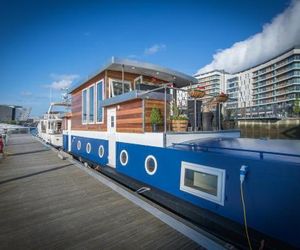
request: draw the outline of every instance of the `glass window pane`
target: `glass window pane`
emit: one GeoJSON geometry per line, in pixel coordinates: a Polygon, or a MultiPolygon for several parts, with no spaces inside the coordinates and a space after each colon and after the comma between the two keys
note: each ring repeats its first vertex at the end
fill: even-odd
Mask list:
{"type": "Polygon", "coordinates": [[[89,122],[94,122],[94,86],[90,88],[89,91],[89,122]]]}
{"type": "Polygon", "coordinates": [[[185,169],[185,176],[184,185],[203,192],[213,195],[217,196],[218,182],[218,178],[217,176],[189,169],[185,169]]]}
{"type": "Polygon", "coordinates": [[[111,128],[114,128],[114,116],[111,116],[111,128]]]}
{"type": "Polygon", "coordinates": [[[122,86],[122,82],[118,82],[114,81],[113,84],[113,90],[114,96],[121,95],[123,93],[122,86]]]}
{"type": "Polygon", "coordinates": [[[82,121],[85,122],[86,122],[87,118],[87,108],[86,104],[87,94],[87,90],[85,90],[83,91],[82,102],[82,121]]]}
{"type": "Polygon", "coordinates": [[[102,84],[103,84],[102,82],[97,84],[97,122],[101,122],[102,121],[103,113],[103,109],[101,105],[101,101],[103,100],[103,93],[102,88],[103,88],[102,84]]]}
{"type": "Polygon", "coordinates": [[[124,93],[130,92],[130,84],[128,83],[124,83],[124,93]]]}

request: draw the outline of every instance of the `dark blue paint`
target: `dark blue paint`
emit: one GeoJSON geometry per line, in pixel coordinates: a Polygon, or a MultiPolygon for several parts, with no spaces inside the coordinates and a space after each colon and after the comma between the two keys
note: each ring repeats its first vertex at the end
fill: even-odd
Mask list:
{"type": "Polygon", "coordinates": [[[68,135],[63,134],[63,150],[67,152],[68,150],[68,135]]]}
{"type": "Polygon", "coordinates": [[[82,137],[76,136],[72,136],[71,139],[71,151],[74,155],[79,156],[80,156],[85,159],[89,160],[100,165],[106,165],[108,162],[108,141],[106,140],[97,139],[82,137]],[[104,154],[102,158],[100,158],[98,154],[99,146],[103,144],[104,150],[104,154]],[[91,143],[91,152],[88,154],[86,151],[86,146],[88,142],[91,143]],[[77,148],[77,143],[79,139],[81,142],[81,148],[79,151],[77,148]]]}
{"type": "Polygon", "coordinates": [[[300,218],[299,214],[300,208],[300,162],[284,161],[261,160],[249,157],[213,152],[198,152],[178,150],[171,148],[162,148],[122,143],[117,143],[117,161],[116,170],[131,177],[172,194],[173,195],[214,212],[220,215],[231,219],[243,224],[243,216],[240,197],[240,169],[241,165],[248,165],[248,171],[246,179],[244,183],[244,192],[249,226],[264,233],[287,242],[295,246],[300,246],[300,240],[297,229],[300,224],[300,218]],[[182,161],[205,165],[226,170],[225,199],[224,206],[203,199],[180,190],[180,173],[182,161]],[[151,176],[146,173],[144,165],[145,158],[150,154],[155,156],[157,160],[158,166],[156,173],[151,176]],[[127,149],[129,157],[127,166],[122,166],[119,159],[119,155],[122,149],[127,149]]]}

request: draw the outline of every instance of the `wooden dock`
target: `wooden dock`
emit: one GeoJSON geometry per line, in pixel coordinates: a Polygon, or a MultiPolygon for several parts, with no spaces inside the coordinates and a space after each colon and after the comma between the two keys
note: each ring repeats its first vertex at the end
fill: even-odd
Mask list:
{"type": "Polygon", "coordinates": [[[154,216],[99,181],[69,161],[59,159],[55,152],[29,135],[12,135],[6,149],[7,157],[0,162],[0,249],[125,249],[203,249],[198,244],[169,226],[154,216]]]}

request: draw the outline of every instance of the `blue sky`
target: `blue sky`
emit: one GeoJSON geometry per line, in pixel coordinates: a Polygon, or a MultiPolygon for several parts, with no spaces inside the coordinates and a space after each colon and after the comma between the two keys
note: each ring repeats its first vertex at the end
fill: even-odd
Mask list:
{"type": "Polygon", "coordinates": [[[134,59],[154,63],[190,74],[194,74],[200,68],[211,62],[213,56],[218,50],[227,48],[236,42],[244,40],[262,30],[264,24],[283,11],[291,2],[287,0],[274,0],[256,1],[252,0],[236,1],[219,1],[213,0],[205,1],[72,1],[1,1],[0,20],[0,104],[15,104],[27,106],[32,106],[32,116],[40,115],[46,111],[49,104],[49,85],[54,86],[53,99],[58,98],[60,92],[56,89],[62,84],[75,83],[101,68],[111,56],[134,59]]]}

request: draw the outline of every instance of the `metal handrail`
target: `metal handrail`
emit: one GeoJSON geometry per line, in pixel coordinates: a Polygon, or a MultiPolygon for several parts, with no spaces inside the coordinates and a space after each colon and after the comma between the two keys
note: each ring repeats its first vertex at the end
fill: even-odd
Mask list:
{"type": "Polygon", "coordinates": [[[233,148],[222,147],[208,146],[204,146],[195,144],[187,143],[172,143],[173,146],[187,146],[191,147],[195,150],[197,148],[205,148],[205,151],[208,152],[208,149],[219,149],[236,151],[245,152],[257,153],[260,155],[260,159],[264,159],[264,154],[281,155],[283,156],[298,157],[300,158],[300,155],[294,154],[284,153],[280,152],[276,152],[264,151],[247,149],[233,148]]]}

